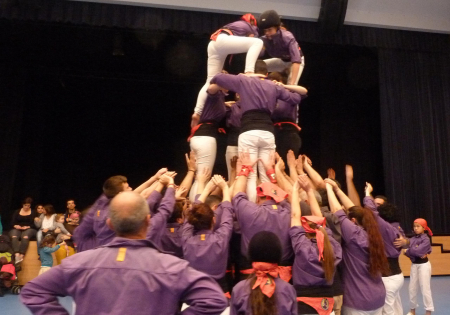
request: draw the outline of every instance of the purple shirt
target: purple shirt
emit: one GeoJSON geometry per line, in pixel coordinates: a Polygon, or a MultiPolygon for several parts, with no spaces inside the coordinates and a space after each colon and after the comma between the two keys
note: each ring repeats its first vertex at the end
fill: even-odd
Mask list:
{"type": "Polygon", "coordinates": [[[301,63],[301,58],[302,54],[298,44],[296,40],[291,32],[279,29],[276,34],[271,37],[273,38],[269,40],[266,36],[262,36],[261,38],[263,41],[265,49],[270,56],[274,58],[279,58],[285,61],[289,61],[293,63],[301,63]]]}
{"type": "Polygon", "coordinates": [[[219,73],[212,78],[211,83],[215,83],[224,88],[239,93],[241,97],[241,108],[242,114],[250,110],[256,110],[265,111],[271,114],[275,108],[278,99],[283,100],[293,105],[298,104],[301,98],[300,94],[286,90],[284,87],[281,87],[268,80],[258,77],[249,77],[242,74],[234,75],[219,73]]]}
{"type": "Polygon", "coordinates": [[[162,198],[162,194],[156,190],[153,190],[149,196],[147,198],[147,202],[149,206],[151,216],[157,213],[157,208],[162,198]]]}
{"type": "Polygon", "coordinates": [[[199,123],[210,122],[214,122],[218,123],[225,117],[226,113],[225,96],[221,90],[216,93],[212,94],[207,93],[207,97],[200,119],[199,123]]]}
{"type": "Polygon", "coordinates": [[[116,315],[131,314],[168,315],[177,313],[179,302],[182,301],[191,306],[180,314],[221,314],[228,304],[221,289],[213,279],[208,276],[189,267],[187,262],[176,257],[159,252],[149,240],[134,240],[116,237],[110,244],[98,248],[74,255],[63,260],[61,264],[29,282],[22,289],[20,299],[30,310],[34,314],[40,315],[49,314],[67,314],[66,310],[58,302],[57,296],[72,296],[77,306],[76,314],[107,314],[116,315]],[[120,260],[119,248],[127,249],[120,260]]]}
{"type": "Polygon", "coordinates": [[[146,238],[154,243],[159,247],[161,247],[161,240],[165,232],[167,221],[169,219],[173,212],[176,200],[175,199],[175,191],[173,187],[168,187],[162,200],[158,207],[158,211],[155,215],[151,216],[150,222],[150,226],[148,227],[147,234],[146,238]]]}
{"type": "MultiPolygon", "coordinates": [[[[303,227],[299,226],[295,226],[290,228],[289,232],[291,239],[295,255],[295,258],[293,268],[293,284],[303,286],[329,286],[333,283],[327,283],[322,266],[322,262],[319,261],[319,252],[316,239],[310,239],[306,237],[306,233],[303,227]]],[[[342,259],[342,249],[339,243],[333,239],[331,229],[325,228],[334,252],[335,258],[334,263],[335,267],[339,264],[342,259]]]]}
{"type": "Polygon", "coordinates": [[[428,236],[424,233],[416,235],[415,236],[409,239],[410,240],[410,244],[408,249],[406,250],[405,255],[410,258],[412,263],[413,263],[418,259],[423,256],[427,254],[430,254],[432,250],[430,240],[428,236]]]}
{"type": "Polygon", "coordinates": [[[389,223],[398,231],[398,233],[404,237],[406,237],[405,233],[401,226],[400,227],[400,223],[398,222],[391,222],[393,223],[389,223]]]}
{"type": "MultiPolygon", "coordinates": [[[[292,285],[279,278],[275,278],[274,281],[276,286],[274,295],[277,302],[277,315],[297,315],[297,310],[296,291],[292,285]]],[[[245,314],[252,315],[250,297],[251,289],[249,280],[242,280],[233,289],[230,308],[230,315],[238,315],[245,314]]]]}
{"type": "Polygon", "coordinates": [[[381,308],[384,304],[386,293],[384,285],[382,281],[381,274],[374,279],[369,272],[369,253],[368,249],[369,243],[367,232],[361,227],[349,220],[346,214],[342,209],[334,213],[341,223],[343,258],[342,272],[344,289],[344,296],[343,305],[359,310],[367,311],[374,310],[381,308]]]}
{"type": "Polygon", "coordinates": [[[252,34],[256,37],[259,35],[257,26],[253,26],[249,23],[243,20],[239,20],[228,24],[221,28],[231,30],[235,36],[239,36],[246,37],[251,34],[252,34]]]}
{"type": "Polygon", "coordinates": [[[234,104],[230,107],[226,107],[227,112],[226,117],[226,126],[229,127],[240,128],[241,124],[241,120],[242,114],[241,108],[240,101],[234,104]]]}
{"type": "Polygon", "coordinates": [[[278,122],[284,121],[288,121],[296,123],[298,118],[298,106],[299,105],[295,104],[294,105],[284,101],[280,100],[276,103],[276,107],[272,113],[271,117],[273,121],[278,122]]]}
{"type": "Polygon", "coordinates": [[[383,239],[385,250],[386,256],[389,258],[398,258],[401,252],[401,248],[396,248],[394,245],[394,241],[398,238],[400,234],[398,229],[393,226],[380,217],[378,210],[377,212],[377,207],[374,201],[374,198],[370,196],[366,196],[363,200],[364,206],[369,209],[374,213],[378,226],[381,235],[383,239]]]}
{"type": "Polygon", "coordinates": [[[181,244],[181,225],[178,223],[167,223],[166,227],[165,232],[161,237],[160,242],[160,248],[165,251],[172,254],[177,257],[183,258],[183,252],[181,244]]]}
{"type": "Polygon", "coordinates": [[[105,224],[109,213],[109,206],[111,199],[102,194],[95,202],[87,214],[83,218],[80,225],[75,229],[73,237],[77,246],[77,251],[80,252],[94,248],[98,246],[107,244],[115,237],[115,233],[105,224]]]}
{"type": "Polygon", "coordinates": [[[291,220],[291,210],[289,202],[283,201],[277,204],[274,200],[269,200],[259,205],[249,201],[245,193],[240,192],[234,196],[232,202],[236,217],[240,227],[242,236],[241,241],[241,254],[246,257],[248,256],[248,246],[251,239],[255,234],[261,231],[271,231],[279,237],[282,247],[282,264],[287,265],[291,264],[294,256],[290,238],[289,231],[291,220]]]}
{"type": "Polygon", "coordinates": [[[182,225],[182,243],[184,259],[188,261],[191,267],[208,274],[218,281],[225,276],[228,259],[229,247],[229,243],[231,238],[233,225],[232,211],[231,207],[223,207],[223,212],[220,226],[216,231],[207,230],[195,231],[192,225],[186,222],[182,225]]]}

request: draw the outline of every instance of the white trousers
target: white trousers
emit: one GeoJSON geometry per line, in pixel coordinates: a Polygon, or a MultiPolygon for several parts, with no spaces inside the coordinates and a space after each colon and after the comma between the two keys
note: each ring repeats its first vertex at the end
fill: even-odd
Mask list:
{"type": "Polygon", "coordinates": [[[225,155],[227,168],[228,172],[228,176],[227,180],[231,180],[231,160],[234,156],[238,156],[238,146],[227,146],[225,155]]]}
{"type": "MultiPolygon", "coordinates": [[[[260,159],[266,159],[270,158],[270,154],[275,151],[275,140],[272,132],[260,130],[250,130],[239,135],[238,142],[238,148],[239,152],[248,151],[251,158],[255,160],[260,159]]],[[[249,174],[247,184],[247,195],[250,201],[256,202],[257,192],[256,194],[257,180],[257,176],[256,172],[258,171],[261,182],[266,182],[270,181],[262,164],[259,160],[256,169],[249,174]]]]}
{"type": "MultiPolygon", "coordinates": [[[[268,72],[272,72],[274,71],[281,72],[288,68],[291,68],[292,64],[291,62],[286,62],[279,58],[269,58],[271,59],[266,59],[263,61],[267,64],[268,72]]],[[[302,63],[300,64],[299,71],[296,78],[295,85],[297,85],[304,68],[305,64],[304,56],[302,56],[302,63]]],[[[292,71],[289,72],[288,83],[290,80],[292,71]]]]}
{"type": "Polygon", "coordinates": [[[393,275],[388,277],[381,277],[384,284],[386,291],[385,306],[384,304],[382,314],[385,315],[403,315],[403,310],[401,302],[400,294],[400,290],[404,283],[404,277],[402,273],[397,275],[393,275]]]}
{"type": "MultiPolygon", "coordinates": [[[[212,173],[215,162],[217,147],[216,140],[214,137],[206,136],[193,136],[190,141],[190,147],[192,151],[194,151],[196,157],[197,173],[201,173],[205,168],[209,168],[212,173]]],[[[196,178],[190,190],[189,199],[193,202],[197,193],[197,188],[198,184],[196,178]]]]}
{"type": "Polygon", "coordinates": [[[434,307],[431,292],[431,288],[430,284],[431,280],[431,265],[429,261],[423,264],[411,264],[410,282],[409,286],[410,308],[415,309],[420,306],[417,303],[417,293],[419,286],[423,297],[424,306],[426,311],[434,311],[434,307]]]}
{"type": "Polygon", "coordinates": [[[197,102],[194,112],[201,115],[207,96],[207,91],[209,83],[214,76],[222,71],[227,55],[232,54],[247,53],[246,57],[245,72],[254,72],[254,68],[260,52],[263,46],[263,43],[261,39],[253,37],[232,36],[224,34],[220,34],[215,41],[210,41],[208,48],[207,79],[205,84],[200,91],[198,95],[197,102]]]}
{"type": "Polygon", "coordinates": [[[345,306],[343,306],[342,310],[342,314],[345,315],[381,315],[382,313],[382,309],[384,308],[375,309],[377,310],[367,311],[358,310],[345,306]]]}

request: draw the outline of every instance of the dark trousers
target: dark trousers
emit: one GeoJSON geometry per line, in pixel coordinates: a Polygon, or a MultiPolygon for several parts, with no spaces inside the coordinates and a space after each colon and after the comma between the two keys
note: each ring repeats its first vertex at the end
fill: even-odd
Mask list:
{"type": "Polygon", "coordinates": [[[36,230],[30,228],[30,229],[25,230],[21,230],[13,229],[9,232],[9,235],[11,239],[14,253],[16,253],[25,254],[27,249],[28,248],[30,239],[35,237],[37,232],[36,231],[36,230]]]}
{"type": "Polygon", "coordinates": [[[279,126],[275,128],[274,132],[276,147],[276,151],[280,156],[286,164],[286,168],[288,169],[287,161],[286,157],[289,150],[291,150],[294,152],[295,158],[297,158],[301,147],[302,142],[300,137],[298,131],[291,126],[287,125],[282,125],[281,130],[279,126]]]}

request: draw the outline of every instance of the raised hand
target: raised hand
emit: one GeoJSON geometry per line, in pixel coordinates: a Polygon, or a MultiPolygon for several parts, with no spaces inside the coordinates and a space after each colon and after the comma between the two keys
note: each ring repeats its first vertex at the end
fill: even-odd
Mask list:
{"type": "Polygon", "coordinates": [[[295,168],[296,166],[296,161],[294,153],[292,150],[289,150],[287,154],[287,163],[290,168],[292,167],[295,168]]]}
{"type": "Polygon", "coordinates": [[[197,172],[197,180],[200,182],[206,183],[211,177],[211,170],[207,167],[205,167],[201,172],[197,172]]]}
{"type": "Polygon", "coordinates": [[[253,167],[257,160],[256,159],[251,157],[249,151],[247,150],[245,151],[243,151],[239,152],[239,158],[241,161],[242,165],[249,166],[253,167]]]}
{"type": "Polygon", "coordinates": [[[230,164],[232,169],[236,169],[237,166],[238,156],[233,156],[230,160],[230,164]]]}
{"type": "Polygon", "coordinates": [[[155,175],[155,177],[159,179],[161,175],[165,174],[168,170],[167,168],[161,168],[160,171],[159,169],[155,175]]]}
{"type": "Polygon", "coordinates": [[[367,182],[366,181],[365,191],[366,195],[369,194],[371,194],[373,192],[373,188],[371,184],[367,182]]]}
{"type": "Polygon", "coordinates": [[[160,176],[159,181],[162,185],[167,186],[172,180],[173,182],[173,179],[168,172],[160,176]]]}
{"type": "Polygon", "coordinates": [[[177,188],[175,194],[175,198],[177,201],[181,201],[186,199],[186,198],[182,196],[187,192],[187,188],[183,186],[181,186],[177,188]]]}
{"type": "Polygon", "coordinates": [[[331,179],[327,178],[328,179],[324,179],[324,181],[325,183],[330,185],[334,191],[338,190],[339,188],[336,182],[331,179]]]}
{"type": "Polygon", "coordinates": [[[354,175],[353,174],[353,169],[351,165],[347,165],[345,166],[345,170],[346,178],[352,180],[353,180],[354,175]]]}
{"type": "Polygon", "coordinates": [[[305,191],[309,191],[311,189],[311,185],[309,180],[308,179],[306,174],[305,174],[298,176],[297,182],[298,182],[301,188],[305,191]]]}
{"type": "Polygon", "coordinates": [[[280,171],[284,171],[285,169],[285,164],[282,158],[280,156],[279,158],[278,152],[276,155],[278,156],[278,160],[277,161],[276,166],[280,171]]]}
{"type": "Polygon", "coordinates": [[[212,179],[213,183],[217,186],[221,188],[223,190],[226,186],[227,188],[227,184],[224,179],[221,175],[214,175],[212,179]]]}
{"type": "Polygon", "coordinates": [[[195,153],[194,151],[190,151],[189,156],[187,155],[189,154],[185,154],[185,157],[187,165],[188,171],[196,171],[196,158],[195,153]]]}
{"type": "Polygon", "coordinates": [[[303,174],[304,172],[303,166],[302,155],[299,155],[297,160],[296,161],[296,169],[298,174],[303,174]]]}

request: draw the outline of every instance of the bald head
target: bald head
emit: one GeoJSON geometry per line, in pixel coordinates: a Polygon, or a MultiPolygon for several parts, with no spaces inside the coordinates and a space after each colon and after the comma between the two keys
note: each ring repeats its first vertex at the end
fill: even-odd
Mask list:
{"type": "Polygon", "coordinates": [[[136,236],[142,232],[148,225],[149,208],[145,199],[136,192],[126,191],[119,194],[113,198],[110,204],[109,217],[110,227],[115,231],[118,236],[136,236]]]}

